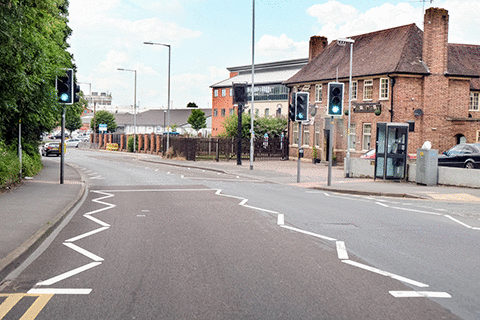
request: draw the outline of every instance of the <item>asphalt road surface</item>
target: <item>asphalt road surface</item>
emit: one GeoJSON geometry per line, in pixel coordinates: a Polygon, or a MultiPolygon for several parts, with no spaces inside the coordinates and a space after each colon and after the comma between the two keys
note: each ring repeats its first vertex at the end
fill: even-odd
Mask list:
{"type": "Polygon", "coordinates": [[[130,155],[73,150],[65,160],[81,172],[90,189],[81,206],[70,217],[48,245],[43,246],[36,259],[24,266],[0,296],[0,303],[15,305],[2,319],[19,319],[27,313],[34,319],[460,319],[480,319],[480,302],[476,292],[480,282],[478,253],[479,233],[449,218],[471,225],[475,222],[468,205],[461,209],[455,204],[348,196],[321,192],[210,171],[169,166],[143,162],[130,155]]]}

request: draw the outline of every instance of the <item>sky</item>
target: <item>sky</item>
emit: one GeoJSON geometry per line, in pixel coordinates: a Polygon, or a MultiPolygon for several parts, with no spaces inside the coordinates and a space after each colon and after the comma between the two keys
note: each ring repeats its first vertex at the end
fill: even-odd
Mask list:
{"type": "MultiPolygon", "coordinates": [[[[185,108],[190,101],[202,108],[211,108],[211,86],[229,77],[228,67],[252,65],[252,50],[253,0],[70,0],[69,13],[69,26],[74,31],[69,40],[70,49],[77,67],[77,81],[91,84],[92,92],[110,92],[113,98],[112,104],[121,108],[134,105],[135,72],[117,71],[118,67],[137,71],[136,98],[139,109],[166,108],[168,103],[168,47],[142,44],[144,41],[171,45],[171,108],[185,108]]],[[[308,57],[308,43],[311,36],[318,35],[327,37],[329,42],[337,39],[413,23],[423,30],[423,8],[438,7],[449,10],[449,43],[463,43],[480,45],[480,0],[389,0],[354,0],[322,1],[298,0],[255,0],[254,63],[263,63],[308,57]]],[[[90,85],[81,84],[82,91],[89,95],[90,85]]]]}

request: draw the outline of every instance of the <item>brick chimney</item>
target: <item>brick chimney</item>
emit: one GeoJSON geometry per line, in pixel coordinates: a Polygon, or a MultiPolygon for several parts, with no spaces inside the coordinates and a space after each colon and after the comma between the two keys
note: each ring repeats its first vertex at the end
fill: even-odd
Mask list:
{"type": "Polygon", "coordinates": [[[319,53],[323,51],[324,48],[328,45],[328,41],[326,37],[320,36],[313,36],[310,38],[309,47],[309,62],[313,60],[319,53]]]}
{"type": "Polygon", "coordinates": [[[424,27],[423,50],[423,59],[432,74],[443,74],[447,71],[448,51],[448,30],[449,16],[447,10],[440,8],[430,8],[426,10],[424,17],[424,27]]]}

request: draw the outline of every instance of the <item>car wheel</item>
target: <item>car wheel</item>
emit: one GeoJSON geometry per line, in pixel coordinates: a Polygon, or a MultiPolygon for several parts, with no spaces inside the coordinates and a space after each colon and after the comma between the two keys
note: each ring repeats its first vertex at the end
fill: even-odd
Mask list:
{"type": "Polygon", "coordinates": [[[470,169],[474,169],[474,165],[473,162],[468,162],[465,164],[465,168],[470,169]]]}

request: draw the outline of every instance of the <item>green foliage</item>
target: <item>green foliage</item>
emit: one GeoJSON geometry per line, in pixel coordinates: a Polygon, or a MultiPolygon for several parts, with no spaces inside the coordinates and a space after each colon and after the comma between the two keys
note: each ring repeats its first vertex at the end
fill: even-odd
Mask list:
{"type": "Polygon", "coordinates": [[[198,108],[198,107],[194,102],[190,102],[187,104],[187,108],[198,108]]]}
{"type": "MultiPolygon", "coordinates": [[[[288,120],[284,117],[254,117],[254,132],[257,137],[262,136],[266,133],[271,137],[279,137],[283,131],[287,131],[288,120]]],[[[219,136],[226,137],[236,137],[238,128],[238,115],[233,115],[226,118],[223,124],[225,131],[219,136]]],[[[242,114],[242,138],[246,139],[250,139],[251,118],[249,114],[242,114]]]]}
{"type": "Polygon", "coordinates": [[[19,177],[20,163],[17,155],[14,150],[8,150],[4,143],[0,143],[0,188],[3,188],[11,184],[15,183],[19,181],[19,177]]]}
{"type": "Polygon", "coordinates": [[[192,127],[194,130],[198,131],[199,129],[206,128],[206,119],[205,114],[202,110],[198,109],[193,109],[187,121],[192,127]]]}
{"type": "MultiPolygon", "coordinates": [[[[134,143],[133,136],[131,136],[128,138],[127,145],[128,152],[134,152],[134,143]]],[[[136,135],[135,138],[136,138],[135,143],[137,147],[138,145],[138,135],[136,135]]]]}
{"type": "Polygon", "coordinates": [[[40,171],[43,167],[40,154],[38,152],[35,154],[31,155],[25,152],[22,152],[22,170],[23,176],[27,176],[31,177],[34,176],[40,172],[40,171]]]}
{"type": "Polygon", "coordinates": [[[94,117],[92,119],[90,124],[90,128],[96,132],[99,133],[99,124],[107,124],[107,132],[113,132],[116,130],[117,126],[114,115],[111,113],[105,110],[101,110],[96,112],[94,117]],[[96,128],[93,127],[96,125],[96,128]]]}
{"type": "Polygon", "coordinates": [[[88,105],[88,103],[84,96],[82,92],[80,92],[80,101],[71,105],[66,106],[65,119],[65,128],[71,132],[81,128],[82,124],[81,116],[84,110],[88,105]]]}
{"type": "Polygon", "coordinates": [[[67,26],[68,0],[44,0],[40,1],[32,0],[9,0],[0,3],[0,65],[0,106],[0,138],[9,146],[18,136],[18,122],[22,120],[22,137],[26,142],[38,141],[39,135],[43,132],[52,130],[59,123],[61,112],[55,90],[55,77],[61,74],[63,68],[69,68],[73,67],[71,54],[67,51],[68,46],[67,39],[72,30],[67,26]]]}

